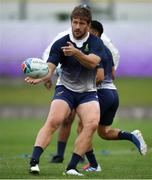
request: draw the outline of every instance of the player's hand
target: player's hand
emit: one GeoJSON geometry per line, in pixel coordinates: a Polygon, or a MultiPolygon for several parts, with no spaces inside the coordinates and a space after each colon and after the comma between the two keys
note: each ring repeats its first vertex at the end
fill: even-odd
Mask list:
{"type": "Polygon", "coordinates": [[[45,85],[46,89],[50,90],[52,86],[52,84],[51,80],[48,80],[44,82],[44,87],[45,85]]]}
{"type": "Polygon", "coordinates": [[[65,56],[74,56],[75,54],[75,53],[79,50],[75,48],[71,42],[67,42],[67,46],[64,46],[60,48],[62,49],[65,56]]]}
{"type": "Polygon", "coordinates": [[[42,81],[41,78],[37,79],[35,79],[31,77],[30,78],[29,76],[25,78],[25,80],[27,83],[35,85],[41,82],[42,81]]]}

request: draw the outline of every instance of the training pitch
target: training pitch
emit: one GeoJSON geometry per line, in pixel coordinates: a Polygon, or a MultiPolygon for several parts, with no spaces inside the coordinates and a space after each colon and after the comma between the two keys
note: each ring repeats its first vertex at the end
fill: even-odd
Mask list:
{"type": "MultiPolygon", "coordinates": [[[[43,122],[45,118],[44,116],[42,119],[1,119],[0,122],[0,178],[3,179],[69,179],[75,178],[84,179],[148,179],[152,178],[152,167],[151,169],[152,161],[151,136],[151,132],[152,122],[147,120],[143,120],[139,121],[135,120],[122,120],[116,119],[113,127],[118,127],[124,130],[131,131],[135,129],[140,129],[142,132],[148,145],[148,152],[146,156],[141,156],[134,145],[128,141],[109,141],[101,140],[96,134],[94,137],[94,150],[99,163],[102,167],[102,172],[83,173],[86,175],[83,177],[63,176],[62,174],[64,171],[68,162],[70,159],[73,148],[74,140],[76,137],[76,127],[77,123],[75,119],[73,126],[72,132],[68,143],[65,155],[65,159],[63,164],[53,164],[49,163],[49,161],[56,148],[57,132],[54,136],[52,142],[48,148],[43,154],[41,158],[40,167],[41,171],[39,176],[34,176],[28,173],[28,167],[29,161],[31,154],[34,141],[37,133],[43,122]]],[[[79,164],[77,169],[81,170],[82,166],[87,163],[87,161],[83,164],[79,164]]]]}

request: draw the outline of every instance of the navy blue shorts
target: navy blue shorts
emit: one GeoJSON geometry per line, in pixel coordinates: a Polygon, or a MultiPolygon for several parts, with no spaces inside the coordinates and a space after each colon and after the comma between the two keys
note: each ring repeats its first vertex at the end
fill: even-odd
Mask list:
{"type": "Polygon", "coordinates": [[[118,95],[117,90],[111,89],[101,89],[97,91],[98,96],[99,100],[100,108],[100,120],[99,124],[102,125],[110,125],[112,124],[117,110],[119,105],[119,99],[118,95]]]}
{"type": "Polygon", "coordinates": [[[79,92],[74,92],[68,89],[62,85],[58,85],[60,86],[56,86],[54,95],[53,100],[56,99],[61,99],[67,102],[71,110],[76,109],[78,106],[79,105],[86,102],[93,101],[98,101],[98,99],[97,92],[95,91],[89,92],[77,93],[79,92]]]}

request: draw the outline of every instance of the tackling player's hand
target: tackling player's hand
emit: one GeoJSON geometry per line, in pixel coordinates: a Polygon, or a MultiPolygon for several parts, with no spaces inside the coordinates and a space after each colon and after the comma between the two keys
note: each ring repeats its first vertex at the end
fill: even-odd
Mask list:
{"type": "Polygon", "coordinates": [[[46,89],[50,90],[52,86],[52,84],[51,80],[46,80],[44,83],[44,87],[45,85],[46,89]]]}

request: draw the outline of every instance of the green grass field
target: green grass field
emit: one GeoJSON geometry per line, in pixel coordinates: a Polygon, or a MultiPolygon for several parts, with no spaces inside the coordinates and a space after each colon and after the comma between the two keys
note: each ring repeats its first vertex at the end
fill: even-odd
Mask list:
{"type": "MultiPolygon", "coordinates": [[[[57,132],[54,137],[51,144],[48,148],[43,154],[41,158],[40,169],[41,167],[41,174],[38,176],[29,175],[28,170],[28,166],[29,160],[36,134],[43,123],[43,120],[23,119],[1,119],[0,124],[0,178],[3,179],[54,179],[64,179],[75,178],[77,177],[66,176],[66,177],[62,175],[71,156],[74,140],[76,137],[76,121],[73,125],[73,129],[67,146],[64,163],[62,164],[50,164],[49,160],[51,156],[55,151],[56,148],[57,132]]],[[[137,128],[141,130],[143,134],[148,145],[148,152],[146,156],[141,156],[133,144],[128,141],[109,141],[101,140],[96,134],[94,137],[94,148],[98,161],[102,166],[103,169],[102,172],[86,173],[84,177],[78,177],[81,179],[85,178],[90,179],[148,179],[152,178],[152,167],[151,169],[152,162],[151,149],[152,151],[151,140],[151,133],[152,121],[144,121],[128,120],[124,121],[116,120],[114,126],[130,131],[131,131],[137,128]]],[[[83,164],[79,164],[78,169],[80,170],[83,164]]]]}
{"type": "MultiPolygon", "coordinates": [[[[0,118],[0,179],[73,179],[78,177],[66,177],[62,175],[63,171],[65,170],[66,166],[70,159],[72,153],[74,141],[76,137],[76,122],[74,123],[71,135],[67,146],[64,163],[62,164],[50,164],[49,159],[56,149],[57,135],[57,131],[54,136],[51,144],[42,156],[40,164],[41,172],[40,176],[33,176],[28,173],[28,165],[36,135],[46,117],[42,119],[31,119],[33,118],[26,119],[17,117],[6,119],[0,118]]],[[[84,173],[85,177],[79,177],[79,179],[152,179],[152,142],[151,133],[152,121],[146,119],[142,120],[130,119],[116,119],[113,126],[126,130],[131,131],[135,129],[140,129],[142,132],[148,145],[148,152],[146,156],[141,156],[133,144],[127,141],[109,141],[101,140],[96,134],[94,137],[94,148],[98,161],[102,167],[102,172],[90,173],[84,173]]],[[[23,79],[16,81],[12,80],[6,82],[0,83],[0,107],[7,106],[35,106],[49,106],[53,90],[49,92],[42,86],[44,85],[33,86],[25,84],[23,79]]],[[[152,89],[152,78],[117,78],[116,82],[120,97],[120,106],[131,106],[152,107],[152,96],[150,96],[152,89]]],[[[80,170],[83,164],[79,164],[78,169],[80,170]]]]}
{"type": "MultiPolygon", "coordinates": [[[[20,80],[13,84],[14,80],[8,81],[8,83],[0,84],[0,105],[45,105],[49,104],[52,94],[53,90],[51,91],[46,90],[43,85],[37,85],[35,86],[24,83],[24,79],[20,79],[20,80]]],[[[150,96],[150,95],[152,91],[152,78],[122,78],[118,77],[115,81],[116,86],[117,86],[120,97],[120,106],[152,106],[152,96],[150,96]]]]}

